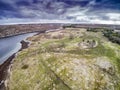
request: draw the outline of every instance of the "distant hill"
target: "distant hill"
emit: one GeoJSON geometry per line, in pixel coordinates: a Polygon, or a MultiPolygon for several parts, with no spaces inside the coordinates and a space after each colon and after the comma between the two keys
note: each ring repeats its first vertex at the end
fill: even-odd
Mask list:
{"type": "Polygon", "coordinates": [[[46,32],[44,31],[52,29],[56,29],[60,28],[60,24],[20,24],[16,25],[1,25],[0,28],[0,37],[3,37],[15,35],[24,33],[35,32],[46,32]]]}
{"type": "Polygon", "coordinates": [[[75,28],[104,28],[113,29],[120,30],[120,25],[113,25],[99,24],[69,24],[55,23],[47,23],[49,24],[45,23],[47,24],[25,24],[11,25],[0,25],[0,37],[3,37],[15,35],[24,33],[33,32],[37,32],[35,31],[40,32],[38,31],[43,32],[47,31],[45,30],[57,29],[61,27],[66,28],[72,27],[70,28],[74,27],[75,28]]]}

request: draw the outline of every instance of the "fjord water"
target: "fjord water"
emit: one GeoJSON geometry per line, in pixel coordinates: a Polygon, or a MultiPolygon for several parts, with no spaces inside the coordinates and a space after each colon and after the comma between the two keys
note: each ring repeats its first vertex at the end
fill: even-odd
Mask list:
{"type": "Polygon", "coordinates": [[[20,50],[22,45],[21,42],[21,41],[26,39],[27,38],[32,36],[36,34],[37,33],[26,33],[28,34],[23,34],[15,36],[8,37],[0,39],[0,64],[2,64],[4,62],[11,56],[15,53],[19,51],[20,50]]]}

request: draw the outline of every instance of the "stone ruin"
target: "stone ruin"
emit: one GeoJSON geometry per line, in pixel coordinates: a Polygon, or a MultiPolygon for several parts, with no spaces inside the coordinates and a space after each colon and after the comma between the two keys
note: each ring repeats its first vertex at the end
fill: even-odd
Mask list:
{"type": "Polygon", "coordinates": [[[97,42],[98,41],[89,39],[85,40],[83,38],[82,42],[78,43],[78,46],[82,49],[88,49],[93,48],[97,46],[97,42]]]}

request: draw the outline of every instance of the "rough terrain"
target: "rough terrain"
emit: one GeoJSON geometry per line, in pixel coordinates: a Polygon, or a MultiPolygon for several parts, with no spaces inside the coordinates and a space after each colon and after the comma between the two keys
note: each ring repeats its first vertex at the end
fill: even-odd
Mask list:
{"type": "Polygon", "coordinates": [[[28,40],[32,41],[30,47],[19,52],[12,65],[10,76],[6,81],[6,84],[9,90],[120,90],[120,45],[111,42],[106,38],[103,36],[101,32],[87,32],[86,29],[82,28],[69,28],[67,29],[53,32],[49,32],[42,34],[37,35],[30,38],[28,40]]]}

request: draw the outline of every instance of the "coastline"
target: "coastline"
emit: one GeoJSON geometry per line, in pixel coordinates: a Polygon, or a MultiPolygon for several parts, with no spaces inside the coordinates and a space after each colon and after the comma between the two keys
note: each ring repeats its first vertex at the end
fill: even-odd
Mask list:
{"type": "Polygon", "coordinates": [[[0,66],[0,90],[6,90],[5,83],[5,81],[8,75],[8,70],[11,64],[11,62],[15,56],[15,53],[10,57],[1,65],[0,66]]]}
{"type": "MultiPolygon", "coordinates": [[[[12,67],[11,66],[13,60],[16,56],[16,54],[24,49],[28,48],[30,43],[27,39],[26,37],[26,39],[21,41],[20,44],[21,42],[21,49],[19,51],[15,53],[7,59],[4,63],[0,65],[0,90],[9,90],[9,87],[7,87],[7,78],[9,78],[10,71],[8,70],[12,67]]],[[[38,35],[42,33],[56,31],[57,30],[62,30],[60,29],[54,29],[51,31],[51,28],[50,30],[38,31],[37,31],[35,35],[38,35]]],[[[17,35],[13,35],[11,36],[2,37],[5,38],[15,36],[17,35]]],[[[36,32],[32,32],[30,33],[34,33],[36,32]]],[[[18,34],[18,35],[22,35],[20,34],[22,33],[18,34]]],[[[28,32],[24,33],[25,34],[28,32]]],[[[33,36],[34,36],[34,35],[33,34],[33,36]]],[[[0,38],[1,38],[1,37],[0,36],[0,38]]],[[[29,38],[29,37],[28,36],[28,38],[29,38]]]]}
{"type": "Polygon", "coordinates": [[[20,35],[25,34],[31,33],[35,33],[40,34],[40,33],[44,33],[48,30],[44,30],[42,31],[34,31],[22,33],[15,34],[4,36],[0,36],[0,39],[5,38],[7,38],[20,35]]]}
{"type": "Polygon", "coordinates": [[[61,27],[61,24],[23,24],[21,25],[0,25],[0,29],[1,27],[0,32],[0,38],[12,36],[22,34],[34,32],[45,32],[47,30],[53,29],[57,29],[61,27]]]}
{"type": "MultiPolygon", "coordinates": [[[[24,49],[28,48],[30,43],[31,42],[29,42],[26,40],[27,38],[26,39],[21,41],[20,44],[21,42],[21,49],[17,52],[15,53],[7,59],[4,63],[0,65],[0,90],[5,90],[9,87],[6,87],[5,82],[9,76],[9,70],[11,67],[12,62],[18,52],[23,50],[24,49]]],[[[33,34],[33,36],[34,36],[34,35],[33,34]]]]}

